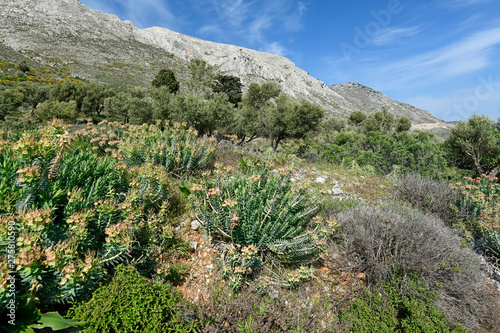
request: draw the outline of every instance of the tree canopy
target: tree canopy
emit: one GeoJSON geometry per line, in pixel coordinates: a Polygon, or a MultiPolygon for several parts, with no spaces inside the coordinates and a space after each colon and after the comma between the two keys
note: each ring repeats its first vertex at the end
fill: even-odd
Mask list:
{"type": "Polygon", "coordinates": [[[176,79],[175,75],[172,70],[168,69],[161,69],[155,76],[155,77],[152,82],[152,86],[157,88],[160,87],[164,86],[168,88],[171,93],[176,93],[179,89],[179,83],[176,79]]]}
{"type": "Polygon", "coordinates": [[[276,150],[280,142],[286,138],[298,138],[303,136],[309,131],[317,128],[321,119],[324,115],[324,110],[319,106],[308,102],[304,100],[297,102],[290,101],[282,92],[280,86],[273,82],[265,82],[261,84],[255,83],[251,83],[247,92],[243,97],[241,105],[237,119],[242,136],[249,135],[252,137],[258,135],[269,137],[272,149],[276,150]]]}
{"type": "Polygon", "coordinates": [[[228,97],[229,102],[230,102],[236,106],[242,101],[242,91],[243,85],[239,77],[228,75],[217,74],[214,79],[212,86],[213,93],[225,93],[228,97]]]}
{"type": "Polygon", "coordinates": [[[466,121],[459,121],[452,130],[449,138],[446,140],[445,145],[448,149],[450,157],[457,166],[468,169],[473,169],[480,175],[488,172],[490,177],[496,176],[500,171],[500,161],[498,157],[500,150],[500,143],[498,135],[498,129],[493,120],[486,116],[474,114],[466,121]]]}

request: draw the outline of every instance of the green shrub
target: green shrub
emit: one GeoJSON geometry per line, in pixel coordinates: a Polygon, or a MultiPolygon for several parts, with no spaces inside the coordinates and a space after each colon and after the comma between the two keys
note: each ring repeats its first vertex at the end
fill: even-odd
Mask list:
{"type": "MultiPolygon", "coordinates": [[[[94,288],[107,274],[111,268],[121,262],[132,262],[148,274],[158,279],[179,281],[185,271],[185,267],[170,265],[170,257],[184,253],[187,246],[176,233],[171,223],[169,205],[172,194],[167,171],[163,167],[141,166],[130,169],[111,156],[97,156],[83,145],[71,152],[71,135],[62,133],[67,129],[61,122],[54,122],[49,126],[33,132],[28,132],[1,143],[7,147],[0,154],[0,192],[3,205],[0,220],[0,246],[5,247],[9,244],[7,234],[15,232],[17,258],[16,267],[16,301],[19,311],[24,307],[36,306],[44,311],[52,309],[55,304],[63,304],[80,297],[94,288]],[[12,232],[12,222],[16,228],[12,232]]],[[[9,301],[5,287],[9,276],[7,252],[0,254],[0,303],[2,307],[9,301]]]]}
{"type": "Polygon", "coordinates": [[[376,131],[370,131],[366,136],[362,136],[351,130],[342,132],[335,136],[331,145],[322,148],[321,158],[331,163],[349,165],[354,161],[361,166],[372,165],[379,174],[386,175],[391,173],[396,165],[404,173],[417,173],[427,177],[439,178],[446,168],[446,161],[440,148],[430,135],[424,132],[413,133],[401,132],[386,134],[376,131]]]}
{"type": "Polygon", "coordinates": [[[63,119],[67,121],[74,121],[78,117],[78,113],[77,106],[76,102],[72,100],[68,102],[47,101],[42,103],[36,107],[35,112],[36,115],[43,120],[50,120],[54,118],[63,119]]]}
{"type": "Polygon", "coordinates": [[[168,284],[149,282],[132,267],[120,265],[116,267],[115,275],[109,284],[103,285],[93,292],[91,299],[86,302],[75,304],[67,315],[80,321],[84,321],[86,325],[82,332],[195,332],[199,332],[204,325],[196,316],[194,307],[183,300],[179,292],[168,284]]]}
{"type": "Polygon", "coordinates": [[[404,280],[395,276],[390,282],[379,282],[377,288],[372,291],[366,289],[359,298],[354,301],[348,308],[341,311],[341,322],[348,327],[349,332],[388,332],[468,332],[463,326],[457,323],[452,329],[446,325],[446,315],[434,305],[437,295],[426,287],[422,280],[415,275],[404,280]]]}

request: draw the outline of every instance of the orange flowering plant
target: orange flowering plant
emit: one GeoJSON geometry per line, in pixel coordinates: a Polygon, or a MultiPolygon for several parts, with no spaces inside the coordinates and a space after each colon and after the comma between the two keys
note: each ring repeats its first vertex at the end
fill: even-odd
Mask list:
{"type": "Polygon", "coordinates": [[[477,244],[484,250],[499,258],[500,258],[500,184],[497,177],[489,177],[484,174],[477,178],[465,177],[463,181],[453,184],[452,188],[460,192],[460,200],[459,205],[466,208],[473,217],[477,220],[478,238],[477,244]]]}

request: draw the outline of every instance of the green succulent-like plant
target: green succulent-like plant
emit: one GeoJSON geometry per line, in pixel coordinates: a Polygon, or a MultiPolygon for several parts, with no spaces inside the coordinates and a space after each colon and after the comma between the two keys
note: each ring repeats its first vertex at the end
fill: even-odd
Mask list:
{"type": "Polygon", "coordinates": [[[304,189],[293,189],[289,172],[283,170],[273,171],[266,167],[258,166],[254,168],[247,168],[245,173],[226,174],[219,170],[214,182],[207,182],[203,184],[194,184],[190,190],[190,200],[195,207],[199,219],[202,223],[208,234],[221,240],[234,245],[231,264],[234,273],[244,276],[252,275],[260,266],[266,253],[282,263],[306,263],[315,259],[322,249],[319,244],[318,233],[306,227],[319,208],[310,198],[304,189]]]}
{"type": "Polygon", "coordinates": [[[65,303],[77,299],[95,288],[108,274],[109,269],[123,262],[131,262],[158,278],[179,280],[184,270],[169,266],[169,253],[173,246],[183,246],[169,220],[169,205],[172,195],[167,171],[162,166],[140,165],[127,169],[117,157],[100,154],[79,142],[75,144],[73,135],[54,128],[53,124],[47,128],[19,136],[17,140],[13,139],[0,154],[0,192],[4,196],[0,199],[3,204],[0,219],[0,249],[12,248],[12,257],[7,251],[0,253],[0,305],[3,310],[10,300],[7,288],[12,274],[16,282],[15,300],[17,307],[36,306],[43,310],[49,309],[53,304],[65,303]],[[171,277],[173,271],[181,273],[171,277]]]}

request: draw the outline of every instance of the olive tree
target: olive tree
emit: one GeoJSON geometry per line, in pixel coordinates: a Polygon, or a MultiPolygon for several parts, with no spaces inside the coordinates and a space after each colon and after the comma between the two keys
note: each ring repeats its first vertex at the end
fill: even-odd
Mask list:
{"type": "Polygon", "coordinates": [[[459,167],[473,169],[480,175],[489,172],[489,176],[496,176],[500,171],[500,165],[498,157],[498,153],[500,152],[499,139],[496,133],[497,129],[493,120],[486,116],[474,114],[466,121],[459,121],[451,131],[450,137],[446,140],[445,145],[453,162],[459,167]]]}

